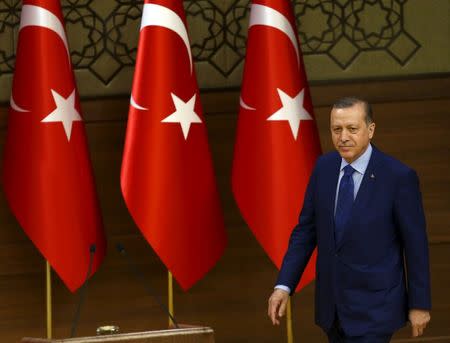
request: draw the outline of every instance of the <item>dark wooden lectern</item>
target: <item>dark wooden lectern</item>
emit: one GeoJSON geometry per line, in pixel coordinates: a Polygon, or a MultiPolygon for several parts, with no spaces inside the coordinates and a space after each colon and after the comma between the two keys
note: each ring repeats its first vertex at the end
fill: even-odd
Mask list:
{"type": "Polygon", "coordinates": [[[110,335],[62,339],[55,339],[51,340],[47,339],[24,337],[21,342],[24,343],[114,343],[168,343],[214,343],[214,333],[212,329],[208,327],[192,327],[190,328],[185,328],[132,333],[110,335]]]}

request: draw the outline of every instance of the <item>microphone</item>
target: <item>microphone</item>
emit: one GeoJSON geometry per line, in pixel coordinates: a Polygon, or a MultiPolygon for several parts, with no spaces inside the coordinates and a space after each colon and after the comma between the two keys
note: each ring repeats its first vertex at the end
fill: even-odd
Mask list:
{"type": "Polygon", "coordinates": [[[95,244],[91,244],[89,249],[90,257],[89,261],[87,274],[84,282],[80,290],[80,298],[75,314],[74,319],[72,323],[71,333],[70,337],[72,338],[75,336],[76,330],[78,324],[82,303],[84,302],[85,294],[87,287],[87,286],[93,263],[94,257],[96,250],[96,246],[95,244]]]}
{"type": "MultiPolygon", "coordinates": [[[[168,315],[171,320],[174,324],[175,328],[180,328],[177,322],[166,306],[164,305],[159,296],[157,296],[144,280],[142,272],[138,268],[136,264],[132,263],[130,256],[127,260],[129,265],[130,269],[136,278],[142,283],[148,294],[149,294],[155,299],[157,303],[164,313],[168,315]]],[[[117,243],[116,247],[119,253],[123,256],[128,256],[124,247],[121,243],[117,243]]]]}

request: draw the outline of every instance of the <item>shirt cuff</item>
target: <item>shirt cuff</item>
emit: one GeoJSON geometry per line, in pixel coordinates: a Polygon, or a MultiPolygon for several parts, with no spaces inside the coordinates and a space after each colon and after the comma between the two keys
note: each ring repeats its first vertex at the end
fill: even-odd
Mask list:
{"type": "Polygon", "coordinates": [[[291,292],[290,288],[284,285],[277,285],[273,288],[278,289],[285,291],[289,294],[291,293],[291,292]]]}

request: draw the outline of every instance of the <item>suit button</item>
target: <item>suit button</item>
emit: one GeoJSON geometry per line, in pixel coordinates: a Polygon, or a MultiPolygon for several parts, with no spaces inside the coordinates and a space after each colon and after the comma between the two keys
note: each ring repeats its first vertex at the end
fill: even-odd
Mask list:
{"type": "Polygon", "coordinates": [[[337,257],[339,256],[336,252],[334,256],[337,257]]]}

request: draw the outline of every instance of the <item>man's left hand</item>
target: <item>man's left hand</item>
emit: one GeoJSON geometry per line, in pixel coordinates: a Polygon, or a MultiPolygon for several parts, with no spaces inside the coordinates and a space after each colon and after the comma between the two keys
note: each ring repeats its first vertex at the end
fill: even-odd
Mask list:
{"type": "Polygon", "coordinates": [[[413,337],[417,337],[422,335],[424,330],[431,319],[429,311],[425,310],[415,309],[411,309],[409,312],[409,321],[411,322],[412,330],[412,335],[413,337]]]}

